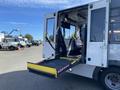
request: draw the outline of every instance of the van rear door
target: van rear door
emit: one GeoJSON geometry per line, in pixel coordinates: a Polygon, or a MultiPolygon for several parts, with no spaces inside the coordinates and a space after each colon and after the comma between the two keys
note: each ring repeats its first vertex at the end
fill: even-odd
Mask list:
{"type": "Polygon", "coordinates": [[[109,25],[109,4],[110,0],[102,0],[89,4],[88,16],[89,14],[88,21],[88,32],[87,36],[88,34],[87,38],[88,36],[87,41],[87,64],[90,65],[98,66],[103,67],[107,67],[108,65],[108,60],[107,56],[108,52],[108,31],[109,27],[108,29],[109,25]]]}
{"type": "Polygon", "coordinates": [[[46,16],[45,23],[44,37],[43,46],[43,57],[46,59],[51,59],[55,58],[55,36],[56,24],[57,16],[54,12],[53,14],[50,14],[46,16]]]}

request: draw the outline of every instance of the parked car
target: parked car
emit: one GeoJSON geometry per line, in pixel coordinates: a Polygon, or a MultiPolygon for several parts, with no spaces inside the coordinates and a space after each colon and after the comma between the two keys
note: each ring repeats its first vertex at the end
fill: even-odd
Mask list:
{"type": "Polygon", "coordinates": [[[31,47],[32,45],[33,44],[29,41],[25,41],[26,43],[26,47],[31,47]]]}
{"type": "Polygon", "coordinates": [[[34,40],[30,42],[33,44],[31,45],[35,46],[39,46],[40,44],[38,40],[34,40]]]}
{"type": "Polygon", "coordinates": [[[19,42],[18,45],[20,48],[26,47],[27,44],[26,43],[23,38],[16,38],[16,42],[19,42]]]}
{"type": "Polygon", "coordinates": [[[13,50],[17,50],[18,48],[18,46],[19,42],[16,42],[14,38],[5,38],[5,40],[4,38],[2,42],[0,42],[0,49],[13,50]]]}

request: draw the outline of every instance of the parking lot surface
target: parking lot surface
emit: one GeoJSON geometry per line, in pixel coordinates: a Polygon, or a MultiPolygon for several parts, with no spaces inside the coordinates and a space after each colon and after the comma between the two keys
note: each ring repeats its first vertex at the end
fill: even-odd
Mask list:
{"type": "Polygon", "coordinates": [[[27,70],[26,65],[27,62],[37,62],[41,60],[42,60],[42,47],[40,46],[36,47],[27,48],[15,51],[0,51],[0,74],[1,74],[13,71],[23,70],[27,70]]]}
{"type": "Polygon", "coordinates": [[[67,73],[62,74],[58,79],[55,79],[42,76],[28,72],[26,68],[26,62],[37,62],[41,60],[42,60],[42,54],[41,56],[42,48],[40,45],[39,47],[35,47],[27,48],[23,50],[15,51],[0,51],[0,85],[0,90],[103,90],[102,86],[97,82],[93,80],[86,78],[71,74],[67,73]]]}

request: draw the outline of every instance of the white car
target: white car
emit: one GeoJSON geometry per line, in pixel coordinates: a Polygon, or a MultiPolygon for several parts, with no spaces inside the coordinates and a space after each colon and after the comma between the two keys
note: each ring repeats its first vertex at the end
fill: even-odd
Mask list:
{"type": "Polygon", "coordinates": [[[16,42],[14,38],[6,38],[1,42],[0,43],[0,49],[13,50],[17,50],[18,48],[18,46],[19,42],[16,42]]]}
{"type": "Polygon", "coordinates": [[[25,41],[19,41],[19,43],[22,47],[26,47],[26,45],[25,41]]]}

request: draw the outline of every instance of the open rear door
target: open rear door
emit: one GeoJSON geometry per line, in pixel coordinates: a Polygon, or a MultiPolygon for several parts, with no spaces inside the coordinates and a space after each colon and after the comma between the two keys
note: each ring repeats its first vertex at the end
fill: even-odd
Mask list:
{"type": "Polygon", "coordinates": [[[87,64],[97,66],[103,67],[107,67],[108,63],[107,64],[108,60],[107,58],[108,50],[107,52],[108,48],[107,50],[108,45],[107,47],[108,43],[108,34],[109,18],[109,0],[101,0],[97,2],[95,2],[90,4],[89,6],[88,15],[89,13],[88,22],[88,32],[87,47],[87,64]]]}
{"type": "Polygon", "coordinates": [[[55,56],[55,37],[54,39],[55,35],[56,24],[57,20],[56,22],[57,18],[56,20],[57,16],[54,12],[53,14],[50,14],[46,16],[45,23],[44,37],[43,46],[43,57],[46,59],[53,59],[55,56]]]}

